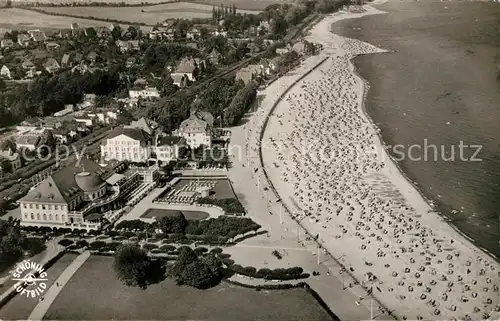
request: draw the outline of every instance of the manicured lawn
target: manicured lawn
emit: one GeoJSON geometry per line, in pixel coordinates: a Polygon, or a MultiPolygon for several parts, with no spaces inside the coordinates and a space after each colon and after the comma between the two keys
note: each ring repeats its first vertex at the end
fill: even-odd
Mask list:
{"type": "Polygon", "coordinates": [[[188,287],[179,287],[169,280],[150,286],[145,290],[124,286],[116,277],[112,267],[113,259],[109,257],[92,256],[76,273],[67,284],[45,315],[44,319],[53,320],[197,320],[330,320],[329,316],[304,289],[266,291],[258,291],[223,284],[209,290],[198,290],[188,287]]]}
{"type": "MultiPolygon", "coordinates": [[[[26,296],[22,296],[18,294],[8,302],[5,306],[0,309],[0,319],[7,320],[12,320],[27,319],[37,304],[38,302],[38,298],[27,298],[26,296]]],[[[48,289],[55,281],[59,276],[73,261],[78,255],[72,254],[66,254],[55,263],[47,272],[47,277],[48,281],[46,283],[48,289]]]]}
{"type": "MultiPolygon", "coordinates": [[[[156,217],[154,218],[158,219],[165,216],[172,216],[176,213],[179,212],[174,210],[160,209],[149,209],[140,217],[145,218],[151,218],[156,217]]],[[[197,211],[182,211],[187,220],[202,220],[208,218],[209,218],[209,214],[205,212],[197,211]]]]}

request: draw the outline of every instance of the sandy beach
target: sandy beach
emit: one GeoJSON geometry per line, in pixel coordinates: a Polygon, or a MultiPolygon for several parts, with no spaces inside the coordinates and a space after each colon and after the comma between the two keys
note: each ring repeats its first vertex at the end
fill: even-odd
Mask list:
{"type": "Polygon", "coordinates": [[[500,309],[500,267],[498,263],[478,249],[440,217],[405,177],[389,157],[378,135],[377,129],[364,112],[363,99],[367,86],[356,73],[350,60],[357,55],[385,52],[369,44],[338,36],[330,32],[330,24],[343,19],[383,13],[367,5],[365,13],[355,14],[342,12],[326,17],[311,30],[307,40],[324,45],[324,49],[319,55],[306,60],[293,77],[285,77],[272,84],[262,93],[266,96],[248,128],[247,150],[253,153],[251,167],[259,168],[259,136],[263,129],[262,151],[265,169],[283,204],[291,211],[291,215],[335,257],[368,289],[373,289],[373,295],[400,319],[474,319],[498,318],[500,309]],[[308,70],[303,66],[312,65],[326,58],[321,66],[296,83],[273,109],[275,103],[283,91],[308,70]],[[264,129],[264,121],[269,114],[269,120],[264,129]]]}

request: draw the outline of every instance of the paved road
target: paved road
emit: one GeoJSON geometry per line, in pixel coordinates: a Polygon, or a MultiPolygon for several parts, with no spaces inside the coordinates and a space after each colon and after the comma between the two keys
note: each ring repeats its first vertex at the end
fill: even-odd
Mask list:
{"type": "MultiPolygon", "coordinates": [[[[28,320],[42,320],[47,311],[55,300],[63,288],[80,267],[81,267],[90,256],[90,252],[86,251],[77,257],[65,270],[52,285],[45,294],[34,309],[28,318],[28,320]]],[[[75,304],[79,304],[76,301],[75,304]]]]}

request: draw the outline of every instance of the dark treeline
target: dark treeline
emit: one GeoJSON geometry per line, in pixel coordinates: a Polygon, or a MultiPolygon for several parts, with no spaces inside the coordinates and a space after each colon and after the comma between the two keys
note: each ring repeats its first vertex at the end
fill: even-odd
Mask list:
{"type": "Polygon", "coordinates": [[[29,85],[18,86],[0,92],[0,126],[8,126],[16,122],[32,116],[45,116],[50,115],[64,108],[64,104],[75,104],[81,101],[84,94],[89,93],[94,93],[97,95],[108,95],[121,88],[121,83],[119,72],[122,67],[117,64],[106,71],[102,70],[97,70],[92,73],[81,74],[77,72],[65,71],[54,76],[44,73],[36,78],[34,82],[29,85]]]}

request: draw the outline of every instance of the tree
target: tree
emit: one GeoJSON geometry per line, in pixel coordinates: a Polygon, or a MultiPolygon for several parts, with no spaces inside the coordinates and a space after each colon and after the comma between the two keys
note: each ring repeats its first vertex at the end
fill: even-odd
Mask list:
{"type": "Polygon", "coordinates": [[[205,289],[211,286],[214,282],[214,275],[210,269],[207,265],[200,261],[195,261],[185,267],[182,271],[177,280],[178,284],[183,284],[191,286],[197,288],[201,289],[205,289]]]}
{"type": "Polygon", "coordinates": [[[136,27],[132,26],[129,26],[127,30],[127,34],[129,35],[130,39],[137,39],[139,35],[139,34],[136,27]]]}
{"type": "Polygon", "coordinates": [[[115,25],[112,30],[111,33],[113,40],[119,40],[121,38],[122,30],[120,26],[119,25],[115,25]]]}
{"type": "Polygon", "coordinates": [[[180,210],[179,212],[178,212],[171,216],[166,216],[161,218],[159,222],[159,226],[163,233],[170,233],[183,234],[188,224],[187,220],[180,210]]]}
{"type": "Polygon", "coordinates": [[[114,259],[114,264],[113,266],[118,278],[127,286],[136,286],[145,287],[148,282],[148,273],[150,268],[151,262],[145,251],[133,244],[123,244],[115,250],[114,259]]]}

